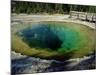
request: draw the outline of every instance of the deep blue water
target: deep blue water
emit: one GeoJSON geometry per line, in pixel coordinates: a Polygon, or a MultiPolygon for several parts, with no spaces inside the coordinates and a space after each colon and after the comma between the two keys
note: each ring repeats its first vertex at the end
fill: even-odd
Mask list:
{"type": "Polygon", "coordinates": [[[60,50],[64,51],[69,50],[74,47],[75,47],[75,43],[80,39],[78,38],[79,36],[76,31],[70,28],[67,28],[63,26],[59,26],[58,24],[58,26],[50,24],[34,24],[36,25],[32,25],[20,31],[21,32],[17,35],[19,35],[23,37],[23,41],[27,43],[30,47],[43,48],[48,48],[52,50],[57,50],[61,51],[60,50]]]}

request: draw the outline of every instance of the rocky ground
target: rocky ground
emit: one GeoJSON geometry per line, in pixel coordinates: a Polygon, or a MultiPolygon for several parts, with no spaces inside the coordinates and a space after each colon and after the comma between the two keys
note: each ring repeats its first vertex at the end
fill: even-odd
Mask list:
{"type": "Polygon", "coordinates": [[[11,58],[12,64],[11,68],[12,70],[12,74],[25,74],[25,73],[29,74],[32,73],[30,74],[35,73],[41,73],[50,72],[65,71],[69,71],[80,70],[84,70],[95,69],[95,65],[96,63],[95,59],[95,55],[93,55],[86,57],[81,58],[71,59],[64,61],[50,60],[42,59],[33,57],[29,57],[24,55],[22,55],[19,53],[11,52],[11,56],[12,54],[11,58]]]}

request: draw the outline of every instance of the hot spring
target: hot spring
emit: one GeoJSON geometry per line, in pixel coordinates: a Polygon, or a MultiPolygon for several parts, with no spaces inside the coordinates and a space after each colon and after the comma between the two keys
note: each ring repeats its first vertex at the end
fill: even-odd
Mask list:
{"type": "MultiPolygon", "coordinates": [[[[50,53],[55,52],[59,53],[54,55],[55,57],[60,55],[64,55],[64,57],[67,56],[68,53],[72,53],[71,57],[76,56],[74,57],[84,56],[82,55],[87,55],[95,51],[95,29],[91,28],[87,26],[75,23],[71,23],[57,22],[38,22],[40,23],[35,23],[30,25],[26,25],[19,26],[21,28],[17,28],[19,29],[13,34],[16,35],[22,40],[20,41],[24,43],[31,49],[30,52],[31,54],[32,49],[35,49],[34,53],[33,51],[33,56],[35,56],[35,55],[40,57],[46,54],[45,51],[49,52],[50,53]],[[38,55],[34,54],[36,50],[37,52],[38,50],[38,55]],[[42,51],[44,51],[44,54],[42,54],[42,51]],[[39,52],[40,50],[40,54],[39,52]]],[[[17,41],[13,43],[14,47],[13,48],[15,47],[14,43],[18,44],[17,41]]],[[[20,43],[19,43],[20,46],[22,44],[20,43]]],[[[54,56],[51,53],[52,57],[54,56]]],[[[46,56],[42,57],[45,58],[45,57],[46,56]]],[[[48,54],[47,56],[49,57],[48,54]]],[[[15,39],[14,37],[13,39],[15,39]]],[[[14,50],[16,50],[15,48],[14,50]]],[[[29,51],[28,49],[27,51],[29,51]]],[[[18,52],[20,52],[19,50],[18,52]]],[[[16,29],[16,26],[15,27],[16,29]]]]}

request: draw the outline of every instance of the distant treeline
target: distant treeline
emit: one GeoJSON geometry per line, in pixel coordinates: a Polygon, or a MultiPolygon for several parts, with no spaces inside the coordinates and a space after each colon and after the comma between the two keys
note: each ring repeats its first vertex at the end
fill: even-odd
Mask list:
{"type": "Polygon", "coordinates": [[[12,1],[11,4],[11,12],[14,13],[20,13],[35,14],[47,13],[50,14],[58,14],[56,13],[61,14],[69,14],[70,11],[74,11],[85,12],[95,13],[96,11],[96,6],[92,6],[82,5],[78,5],[64,4],[50,3],[45,3],[33,2],[19,1],[12,1]]]}

